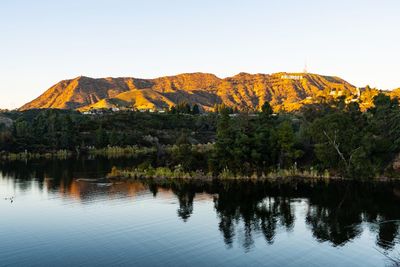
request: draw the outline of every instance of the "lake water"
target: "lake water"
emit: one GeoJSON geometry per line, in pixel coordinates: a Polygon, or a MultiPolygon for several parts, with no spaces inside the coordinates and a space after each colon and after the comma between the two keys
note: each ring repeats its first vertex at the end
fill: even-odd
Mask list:
{"type": "Polygon", "coordinates": [[[164,182],[147,181],[139,182],[110,183],[102,178],[110,171],[112,166],[127,166],[133,163],[129,160],[81,159],[79,160],[0,163],[0,266],[364,266],[394,266],[389,257],[399,257],[400,184],[384,184],[345,182],[289,182],[272,183],[227,181],[209,183],[180,181],[164,182]]]}

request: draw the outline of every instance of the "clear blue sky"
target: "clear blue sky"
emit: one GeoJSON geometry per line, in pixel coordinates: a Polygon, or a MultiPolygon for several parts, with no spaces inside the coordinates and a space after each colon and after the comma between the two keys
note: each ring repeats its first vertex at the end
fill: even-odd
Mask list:
{"type": "Polygon", "coordinates": [[[94,77],[109,77],[128,76],[148,78],[197,71],[214,73],[221,77],[233,75],[239,72],[260,73],[270,73],[282,71],[302,71],[306,61],[310,72],[329,75],[337,75],[358,86],[370,85],[385,89],[400,87],[400,0],[305,0],[301,1],[277,0],[271,1],[239,0],[146,0],[139,1],[107,0],[25,0],[0,0],[0,108],[15,108],[36,97],[52,85],[60,80],[82,75],[94,77]]]}

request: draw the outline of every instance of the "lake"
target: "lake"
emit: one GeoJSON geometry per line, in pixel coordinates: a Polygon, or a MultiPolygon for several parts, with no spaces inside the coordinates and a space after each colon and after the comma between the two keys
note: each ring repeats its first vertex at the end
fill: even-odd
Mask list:
{"type": "Polygon", "coordinates": [[[134,164],[131,160],[91,159],[54,160],[0,163],[0,266],[365,266],[394,266],[390,258],[400,257],[400,238],[399,229],[400,209],[400,183],[391,183],[320,181],[261,182],[219,181],[210,182],[192,181],[137,181],[110,183],[104,178],[113,166],[124,167],[134,164]]]}

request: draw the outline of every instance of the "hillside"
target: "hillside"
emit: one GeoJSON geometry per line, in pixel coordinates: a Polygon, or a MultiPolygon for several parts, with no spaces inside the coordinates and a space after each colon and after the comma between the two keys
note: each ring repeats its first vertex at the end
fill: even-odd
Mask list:
{"type": "Polygon", "coordinates": [[[317,75],[318,74],[286,73],[282,72],[273,74],[253,74],[243,73],[222,79],[212,74],[202,73],[192,73],[169,76],[152,79],[124,78],[103,78],[95,79],[81,76],[74,79],[61,81],[50,88],[39,97],[21,107],[20,110],[39,108],[51,108],[87,110],[91,108],[109,108],[116,107],[120,108],[153,109],[163,109],[177,104],[181,102],[196,103],[204,110],[212,110],[216,104],[224,104],[241,109],[259,109],[265,101],[269,101],[275,110],[284,109],[289,111],[297,109],[307,102],[311,102],[320,97],[337,96],[343,95],[351,98],[357,95],[357,89],[352,85],[342,79],[337,77],[317,75]]]}

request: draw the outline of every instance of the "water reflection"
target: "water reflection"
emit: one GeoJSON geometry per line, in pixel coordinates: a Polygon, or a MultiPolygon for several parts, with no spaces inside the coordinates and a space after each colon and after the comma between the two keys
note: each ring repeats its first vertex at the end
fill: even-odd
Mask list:
{"type": "MultiPolygon", "coordinates": [[[[203,192],[214,195],[214,204],[219,220],[219,228],[228,248],[232,245],[234,237],[239,233],[244,233],[239,239],[244,249],[249,250],[254,243],[254,236],[261,232],[268,244],[273,244],[278,227],[291,232],[296,220],[295,213],[295,203],[301,201],[305,201],[307,208],[306,214],[304,219],[314,238],[320,242],[328,242],[333,246],[342,246],[361,235],[365,223],[368,223],[371,230],[377,233],[376,238],[377,245],[383,249],[392,249],[398,240],[400,211],[399,207],[400,199],[395,191],[399,184],[382,184],[351,182],[317,182],[311,183],[291,182],[282,184],[263,182],[229,182],[215,182],[211,184],[191,184],[175,182],[161,185],[165,188],[170,188],[179,200],[178,216],[187,221],[193,212],[193,199],[196,193],[203,192]]],[[[150,184],[154,188],[156,184],[150,184]]]]}
{"type": "Polygon", "coordinates": [[[33,185],[30,181],[34,180],[38,190],[54,193],[65,198],[70,198],[83,204],[88,203],[95,198],[104,198],[133,197],[151,192],[155,198],[170,198],[174,196],[178,200],[176,213],[180,220],[187,223],[195,212],[194,200],[212,201],[218,220],[218,228],[227,248],[232,248],[236,241],[246,251],[250,251],[256,244],[255,240],[261,235],[267,245],[273,245],[280,232],[289,233],[294,230],[295,224],[303,221],[315,240],[336,247],[341,247],[361,236],[365,229],[375,233],[377,246],[383,250],[392,250],[399,241],[400,196],[400,185],[395,183],[384,184],[353,182],[281,182],[262,182],[216,181],[209,183],[181,181],[148,181],[110,184],[108,180],[100,179],[116,164],[123,166],[129,162],[113,162],[109,160],[73,160],[69,161],[56,161],[1,164],[2,180],[9,180],[15,190],[23,192],[31,190],[33,185]]]}

